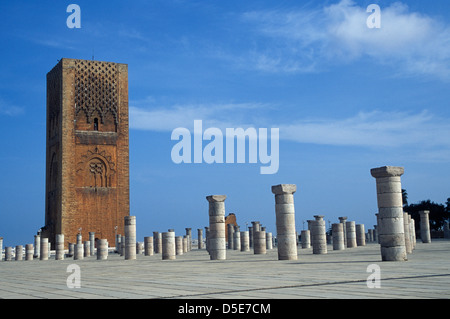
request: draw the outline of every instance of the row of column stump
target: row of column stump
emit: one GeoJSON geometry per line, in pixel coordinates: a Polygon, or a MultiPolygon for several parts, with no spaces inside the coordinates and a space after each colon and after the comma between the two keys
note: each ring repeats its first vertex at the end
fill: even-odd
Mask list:
{"type": "MultiPolygon", "coordinates": [[[[357,224],[353,221],[347,221],[347,217],[339,217],[340,222],[331,225],[331,235],[327,236],[325,221],[322,215],[315,215],[313,220],[308,220],[308,229],[301,231],[301,248],[312,248],[314,254],[327,254],[327,244],[332,243],[333,250],[341,250],[365,245],[367,241],[379,241],[382,261],[407,261],[407,254],[412,253],[416,242],[414,221],[409,214],[403,212],[402,194],[400,177],[404,172],[404,168],[387,166],[371,169],[371,175],[376,179],[377,201],[378,206],[377,225],[366,233],[363,224],[357,224]]],[[[226,260],[226,249],[249,251],[252,247],[255,254],[264,254],[276,244],[279,260],[297,260],[299,240],[297,235],[295,221],[294,193],[297,189],[295,184],[281,184],[273,186],[271,190],[275,197],[276,238],[257,222],[253,222],[249,230],[240,231],[240,227],[228,224],[228,229],[225,228],[225,203],[226,195],[211,195],[206,197],[209,204],[209,226],[205,228],[205,247],[203,247],[203,230],[198,228],[198,249],[206,248],[211,260],[226,260]],[[229,235],[226,243],[226,231],[229,235]]],[[[171,260],[192,249],[192,239],[191,228],[186,228],[186,236],[176,236],[173,229],[163,233],[153,232],[153,236],[145,237],[143,243],[136,241],[136,216],[125,216],[124,221],[124,235],[116,235],[115,251],[128,260],[136,259],[136,254],[152,255],[160,252],[163,260],[171,260]]],[[[97,254],[97,260],[104,260],[108,258],[109,245],[106,239],[95,239],[95,232],[90,232],[88,241],[82,241],[81,234],[77,235],[77,243],[69,243],[68,254],[64,249],[64,235],[60,234],[56,236],[55,249],[55,260],[63,260],[66,256],[78,260],[97,254]]],[[[47,238],[35,235],[35,244],[26,244],[25,249],[25,260],[39,259],[44,261],[49,259],[50,245],[47,238]]],[[[421,238],[424,243],[431,242],[429,219],[429,211],[421,211],[420,216],[420,226],[421,238]]],[[[23,246],[19,245],[15,250],[15,260],[23,260],[23,246]]],[[[12,260],[12,247],[5,247],[5,260],[12,260]]],[[[0,237],[0,252],[3,245],[3,238],[0,237]]]]}

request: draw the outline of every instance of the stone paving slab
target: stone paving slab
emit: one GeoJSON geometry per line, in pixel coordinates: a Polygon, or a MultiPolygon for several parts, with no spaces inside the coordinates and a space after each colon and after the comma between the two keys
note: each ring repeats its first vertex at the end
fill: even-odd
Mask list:
{"type": "Polygon", "coordinates": [[[0,298],[11,299],[45,298],[50,299],[128,299],[166,298],[171,299],[288,299],[324,298],[341,299],[380,299],[387,298],[406,299],[416,298],[445,299],[450,298],[450,241],[436,240],[429,244],[423,244],[419,242],[407,262],[382,262],[379,245],[373,244],[334,252],[329,244],[327,255],[312,255],[312,249],[299,249],[299,258],[295,261],[277,261],[277,249],[269,250],[266,255],[255,255],[251,252],[227,250],[227,261],[211,261],[205,250],[193,250],[178,256],[176,260],[161,260],[161,254],[150,256],[138,255],[136,260],[125,260],[117,254],[110,254],[107,261],[97,261],[95,256],[76,261],[68,258],[62,261],[51,260],[16,261],[0,262],[0,298]],[[71,272],[67,272],[67,267],[72,264],[79,265],[81,274],[81,288],[67,288],[67,279],[71,272]],[[367,288],[367,278],[371,273],[367,272],[367,267],[373,264],[380,265],[381,288],[367,288]]]}

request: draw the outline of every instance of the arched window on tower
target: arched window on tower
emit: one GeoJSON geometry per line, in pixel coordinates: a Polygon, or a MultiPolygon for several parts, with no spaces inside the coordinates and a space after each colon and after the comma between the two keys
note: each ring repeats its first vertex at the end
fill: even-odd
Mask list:
{"type": "Polygon", "coordinates": [[[94,131],[98,131],[99,127],[99,123],[98,118],[95,118],[94,121],[94,131]]]}

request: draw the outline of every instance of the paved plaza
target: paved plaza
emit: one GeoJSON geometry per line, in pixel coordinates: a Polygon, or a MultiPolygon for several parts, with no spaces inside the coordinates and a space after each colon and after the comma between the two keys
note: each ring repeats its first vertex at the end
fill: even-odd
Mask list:
{"type": "Polygon", "coordinates": [[[252,251],[244,252],[233,250],[226,250],[226,261],[211,260],[205,250],[194,249],[182,255],[177,255],[175,260],[162,260],[160,253],[150,256],[138,255],[136,260],[126,260],[117,254],[109,253],[108,260],[100,261],[94,256],[75,261],[72,257],[61,261],[54,260],[53,256],[47,261],[34,260],[30,261],[0,261],[0,298],[47,298],[51,299],[68,298],[86,298],[90,299],[109,298],[228,299],[251,299],[354,298],[364,299],[380,298],[450,298],[450,240],[435,240],[430,244],[423,244],[418,240],[416,248],[406,262],[381,262],[380,246],[374,243],[334,252],[330,244],[326,255],[314,255],[311,249],[298,249],[298,260],[278,260],[276,248],[267,251],[267,255],[255,255],[252,251]],[[79,266],[80,288],[69,288],[67,284],[69,277],[76,273],[67,268],[73,264],[79,266]],[[373,266],[379,265],[380,288],[368,288],[367,279],[374,279],[373,266]]]}

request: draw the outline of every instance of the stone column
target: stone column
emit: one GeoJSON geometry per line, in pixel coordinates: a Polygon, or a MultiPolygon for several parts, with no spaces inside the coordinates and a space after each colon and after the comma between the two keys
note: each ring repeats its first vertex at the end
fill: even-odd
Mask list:
{"type": "Polygon", "coordinates": [[[344,244],[346,248],[347,246],[347,235],[346,226],[346,222],[348,218],[349,217],[338,217],[338,218],[343,225],[344,244]]]}
{"type": "Polygon", "coordinates": [[[186,230],[186,234],[188,242],[188,249],[187,249],[188,251],[192,250],[192,228],[185,228],[186,230]]]}
{"type": "Polygon", "coordinates": [[[175,249],[176,255],[183,255],[183,236],[175,236],[175,249]]]}
{"type": "Polygon", "coordinates": [[[250,250],[249,239],[249,231],[241,231],[240,233],[241,247],[241,251],[248,251],[250,250]]]}
{"type": "Polygon", "coordinates": [[[0,237],[0,263],[3,259],[3,237],[0,237]]]}
{"type": "Polygon", "coordinates": [[[280,185],[272,186],[272,193],[275,194],[275,205],[276,221],[278,249],[278,260],[297,260],[298,258],[297,253],[295,221],[294,193],[296,192],[296,184],[282,184],[280,185]]]}
{"type": "Polygon", "coordinates": [[[378,233],[381,250],[382,261],[407,261],[407,256],[404,232],[403,207],[401,185],[401,176],[404,172],[404,168],[400,167],[395,167],[387,166],[385,167],[375,168],[371,170],[371,174],[376,180],[379,225],[378,233]]]}
{"type": "Polygon", "coordinates": [[[33,260],[34,250],[34,248],[33,244],[26,244],[25,249],[25,261],[26,259],[28,261],[33,260]]]}
{"type": "MultiPolygon", "coordinates": [[[[311,248],[311,238],[310,231],[309,229],[307,230],[302,230],[301,233],[301,243],[302,249],[307,249],[311,248]]],[[[308,223],[309,225],[310,228],[310,223],[308,223]]]]}
{"type": "Polygon", "coordinates": [[[74,256],[75,244],[73,243],[69,243],[68,246],[68,252],[67,257],[72,257],[74,256]]]}
{"type": "Polygon", "coordinates": [[[429,211],[421,211],[419,212],[420,216],[420,231],[421,239],[423,243],[431,243],[430,223],[429,222],[429,211]]]}
{"type": "Polygon", "coordinates": [[[170,232],[165,232],[161,234],[162,240],[162,260],[172,260],[176,259],[176,249],[175,238],[175,234],[176,233],[168,231],[170,232]]]}
{"type": "Polygon", "coordinates": [[[373,229],[368,229],[368,240],[369,242],[373,242],[374,240],[373,233],[373,229]]]}
{"type": "Polygon", "coordinates": [[[416,237],[415,224],[415,220],[409,214],[408,218],[409,217],[410,230],[411,240],[412,248],[414,251],[416,244],[416,237]]]}
{"type": "Polygon", "coordinates": [[[125,244],[125,260],[135,260],[136,258],[136,216],[125,216],[124,219],[125,244]]]}
{"type": "Polygon", "coordinates": [[[11,261],[12,259],[12,247],[8,246],[9,247],[5,247],[5,261],[11,261]]]}
{"type": "MultiPolygon", "coordinates": [[[[75,245],[74,258],[74,260],[81,260],[84,258],[83,249],[82,236],[81,234],[77,234],[77,241],[75,245]]],[[[41,248],[42,250],[42,247],[41,248]]]]}
{"type": "Polygon", "coordinates": [[[39,235],[35,235],[34,238],[34,248],[35,246],[34,253],[34,258],[40,258],[40,244],[41,236],[39,235]]]}
{"type": "Polygon", "coordinates": [[[364,246],[366,245],[365,230],[364,224],[357,224],[356,227],[356,238],[357,246],[364,246]]]}
{"type": "Polygon", "coordinates": [[[55,246],[55,260],[64,260],[64,234],[57,234],[55,240],[56,241],[55,246]]]}
{"type": "Polygon", "coordinates": [[[15,260],[18,261],[22,261],[23,259],[23,245],[17,245],[15,248],[15,260]]]}
{"type": "Polygon", "coordinates": [[[226,258],[225,228],[225,206],[224,201],[227,197],[224,195],[212,195],[206,197],[209,203],[209,230],[208,243],[210,258],[212,260],[225,260],[226,258]]]}
{"type": "Polygon", "coordinates": [[[96,246],[95,239],[95,232],[89,232],[90,249],[90,256],[94,256],[95,254],[95,244],[96,246]]]}
{"type": "Polygon", "coordinates": [[[198,235],[198,249],[203,249],[203,229],[197,229],[198,235]]]}
{"type": "Polygon", "coordinates": [[[154,253],[154,246],[153,248],[154,242],[154,237],[150,236],[146,237],[144,237],[144,255],[147,256],[152,256],[154,253]]]}
{"type": "Polygon", "coordinates": [[[346,235],[347,241],[347,248],[353,248],[357,246],[356,235],[356,231],[355,222],[353,221],[349,221],[347,222],[346,223],[346,231],[347,237],[346,235]]]}
{"type": "Polygon", "coordinates": [[[238,226],[234,226],[233,239],[233,249],[236,250],[240,250],[241,248],[240,230],[240,227],[238,226]]]}
{"type": "Polygon", "coordinates": [[[209,253],[209,247],[208,243],[209,233],[209,227],[205,226],[205,248],[208,253],[209,253]]]}
{"type": "Polygon", "coordinates": [[[405,238],[405,245],[406,251],[409,255],[410,254],[412,253],[411,234],[410,235],[411,226],[410,228],[408,213],[403,213],[404,234],[405,238]]]}
{"type": "Polygon", "coordinates": [[[91,244],[91,242],[89,241],[84,241],[84,257],[89,257],[91,252],[90,248],[91,244]]]}
{"type": "Polygon", "coordinates": [[[345,250],[344,236],[343,231],[343,223],[333,223],[332,226],[333,246],[333,250],[345,250]]]}
{"type": "Polygon", "coordinates": [[[184,237],[183,235],[182,243],[183,253],[187,253],[189,250],[189,235],[185,235],[184,237]]]}
{"type": "Polygon", "coordinates": [[[327,252],[326,233],[326,227],[325,222],[323,219],[324,216],[320,215],[317,215],[313,217],[315,217],[315,221],[312,223],[311,228],[311,238],[313,250],[313,254],[326,254],[327,252]]]}
{"type": "Polygon", "coordinates": [[[144,247],[142,246],[144,246],[143,242],[136,242],[136,254],[139,255],[143,254],[144,247]]]}
{"type": "Polygon", "coordinates": [[[266,249],[269,250],[273,249],[273,236],[271,232],[266,232],[266,249]]]}
{"type": "Polygon", "coordinates": [[[153,232],[154,250],[154,252],[155,254],[162,253],[162,234],[158,232],[154,231],[156,232],[153,232]]]}
{"type": "Polygon", "coordinates": [[[266,254],[266,235],[265,231],[255,231],[254,234],[254,254],[266,254]]]}
{"type": "Polygon", "coordinates": [[[232,224],[227,224],[227,245],[228,243],[227,248],[230,249],[234,249],[234,242],[233,238],[234,230],[234,225],[232,224]]]}
{"type": "Polygon", "coordinates": [[[97,260],[107,260],[108,256],[108,243],[107,239],[98,239],[97,242],[97,260]]]}
{"type": "Polygon", "coordinates": [[[122,235],[121,241],[121,245],[120,248],[121,246],[120,256],[125,256],[125,245],[126,241],[125,239],[125,235],[122,235]]]}
{"type": "Polygon", "coordinates": [[[40,238],[40,260],[48,260],[49,255],[48,244],[48,238],[40,238]]]}
{"type": "Polygon", "coordinates": [[[253,232],[254,230],[252,226],[250,226],[248,227],[249,237],[249,247],[252,248],[253,248],[253,232]]]}
{"type": "Polygon", "coordinates": [[[116,253],[120,253],[121,245],[121,241],[122,237],[121,234],[117,234],[115,237],[115,251],[116,253]]]}

